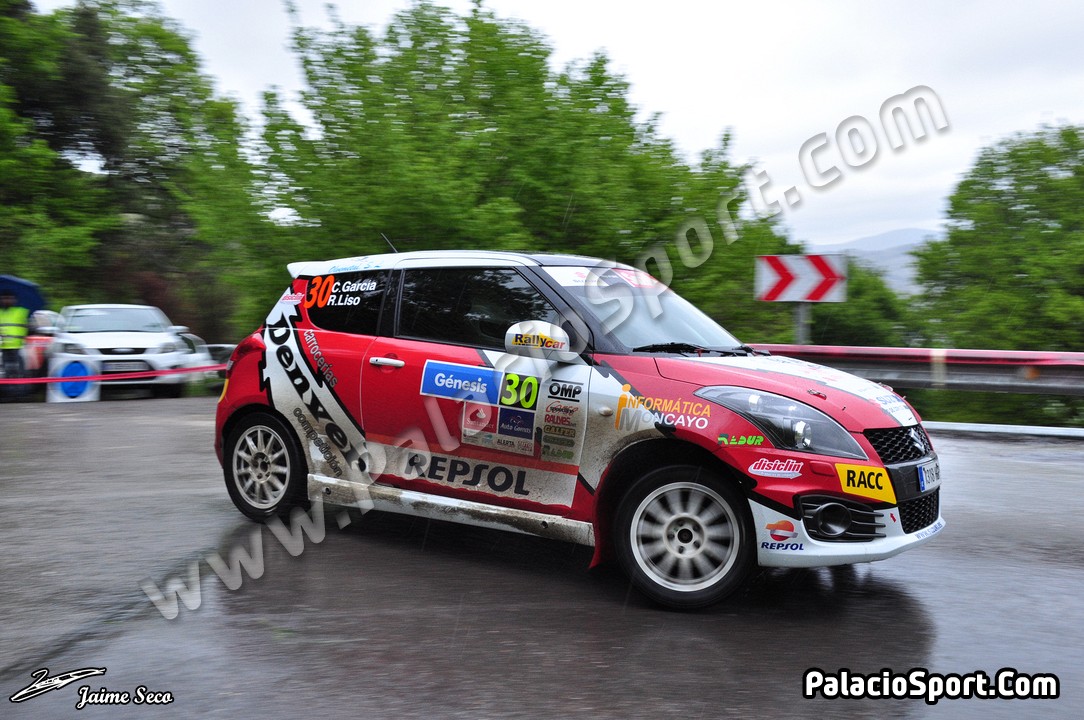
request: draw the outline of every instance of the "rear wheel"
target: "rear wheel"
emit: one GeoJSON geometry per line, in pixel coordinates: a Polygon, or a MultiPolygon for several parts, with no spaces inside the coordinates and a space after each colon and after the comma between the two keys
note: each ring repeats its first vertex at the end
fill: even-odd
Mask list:
{"type": "Polygon", "coordinates": [[[615,545],[620,563],[633,584],[653,601],[677,609],[689,609],[711,605],[734,591],[744,581],[754,563],[754,532],[746,500],[734,485],[725,482],[716,474],[700,466],[668,466],[650,472],[633,484],[618,505],[615,528],[615,545]]]}
{"type": "Polygon", "coordinates": [[[275,515],[282,515],[304,502],[307,477],[307,471],[293,432],[278,417],[265,413],[255,413],[246,417],[230,432],[225,448],[224,476],[230,497],[241,512],[253,519],[261,521],[275,515]]]}

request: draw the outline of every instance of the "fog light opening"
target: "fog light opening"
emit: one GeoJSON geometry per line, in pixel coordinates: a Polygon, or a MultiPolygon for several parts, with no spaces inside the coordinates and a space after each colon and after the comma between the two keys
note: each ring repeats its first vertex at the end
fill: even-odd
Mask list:
{"type": "Polygon", "coordinates": [[[826,537],[840,537],[850,529],[852,522],[852,517],[850,509],[839,503],[832,502],[823,504],[814,511],[812,518],[813,522],[818,531],[826,537]]]}

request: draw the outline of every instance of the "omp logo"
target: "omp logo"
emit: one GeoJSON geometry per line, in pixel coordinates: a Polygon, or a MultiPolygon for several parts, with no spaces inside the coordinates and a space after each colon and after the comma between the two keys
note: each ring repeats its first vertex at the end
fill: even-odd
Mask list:
{"type": "Polygon", "coordinates": [[[512,346],[531,347],[561,350],[565,348],[567,343],[553,339],[540,333],[534,334],[524,334],[518,333],[513,336],[512,346]]]}
{"type": "Polygon", "coordinates": [[[767,524],[766,528],[769,532],[770,537],[775,541],[782,542],[793,538],[797,536],[793,523],[789,521],[783,520],[776,522],[767,524]]]}
{"type": "Polygon", "coordinates": [[[842,464],[837,464],[836,469],[841,484],[841,488],[844,492],[890,503],[896,503],[896,498],[891,481],[886,470],[882,468],[842,464]]]}
{"type": "Polygon", "coordinates": [[[549,386],[549,398],[557,398],[573,402],[579,402],[579,397],[583,389],[583,383],[553,380],[549,386]]]}

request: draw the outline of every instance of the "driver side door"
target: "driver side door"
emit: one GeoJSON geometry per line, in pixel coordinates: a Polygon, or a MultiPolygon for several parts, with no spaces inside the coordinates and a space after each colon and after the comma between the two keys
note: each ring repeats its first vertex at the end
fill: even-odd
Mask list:
{"type": "Polygon", "coordinates": [[[445,267],[402,270],[393,334],[376,339],[369,348],[362,369],[361,407],[368,445],[372,453],[371,472],[376,482],[416,491],[517,507],[570,508],[575,495],[586,412],[580,412],[578,398],[587,398],[590,369],[581,359],[572,363],[557,363],[505,352],[505,333],[511,325],[530,319],[561,325],[562,317],[551,302],[515,267],[445,267]]]}

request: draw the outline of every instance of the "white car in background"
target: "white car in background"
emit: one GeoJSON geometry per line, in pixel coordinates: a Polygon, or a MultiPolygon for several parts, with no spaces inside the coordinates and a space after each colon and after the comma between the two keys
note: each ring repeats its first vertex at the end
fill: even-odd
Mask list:
{"type": "Polygon", "coordinates": [[[136,378],[124,377],[131,373],[184,369],[191,366],[192,350],[180,335],[189,331],[186,326],[174,325],[160,309],[154,306],[122,304],[89,304],[63,307],[53,332],[54,339],[48,354],[56,365],[60,361],[91,360],[102,376],[118,376],[104,381],[109,385],[139,386],[151,388],[159,396],[180,397],[186,383],[192,381],[193,373],[174,373],[136,378]]]}

